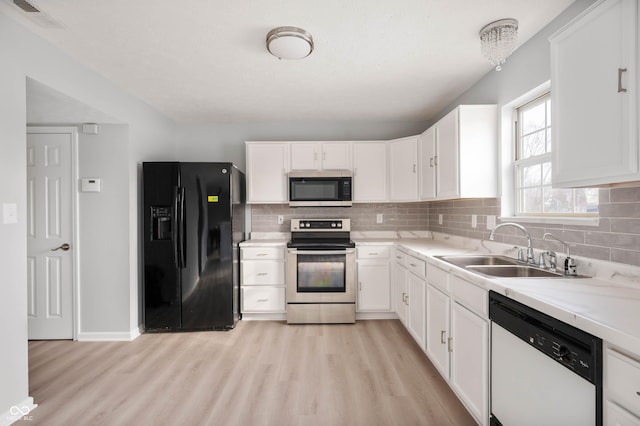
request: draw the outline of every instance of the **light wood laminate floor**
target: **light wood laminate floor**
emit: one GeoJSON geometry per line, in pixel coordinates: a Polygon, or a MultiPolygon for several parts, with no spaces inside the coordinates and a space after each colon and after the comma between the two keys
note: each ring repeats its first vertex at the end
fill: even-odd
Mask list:
{"type": "Polygon", "coordinates": [[[468,425],[475,423],[398,320],[360,321],[353,325],[287,325],[283,322],[242,321],[231,332],[206,332],[163,334],[144,334],[132,342],[98,342],[34,341],[29,343],[30,394],[39,406],[31,413],[33,420],[24,424],[69,425],[82,424],[131,425],[468,425]]]}

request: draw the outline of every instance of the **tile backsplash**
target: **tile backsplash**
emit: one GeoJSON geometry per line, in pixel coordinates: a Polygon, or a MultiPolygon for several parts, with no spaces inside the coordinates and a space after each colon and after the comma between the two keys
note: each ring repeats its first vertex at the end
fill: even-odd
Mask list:
{"type": "MultiPolygon", "coordinates": [[[[488,238],[490,232],[486,228],[487,215],[500,216],[500,198],[486,198],[414,203],[386,203],[356,204],[350,208],[290,208],[285,204],[252,206],[252,231],[267,232],[289,232],[291,218],[305,217],[312,218],[346,217],[351,218],[353,231],[375,231],[428,230],[479,239],[488,238]],[[383,213],[383,224],[376,224],[377,213],[383,213]],[[471,222],[473,214],[477,215],[477,227],[472,229],[471,222]],[[277,224],[277,215],[282,215],[285,221],[281,226],[277,224]]],[[[640,266],[640,186],[600,189],[599,222],[598,226],[556,225],[537,223],[521,223],[531,232],[534,247],[538,249],[549,249],[559,252],[564,251],[560,243],[542,240],[544,233],[549,232],[570,244],[573,255],[640,266]]],[[[526,239],[517,229],[508,227],[498,230],[495,240],[520,246],[526,246],[526,239]]]]}
{"type": "Polygon", "coordinates": [[[319,208],[306,207],[290,208],[287,204],[264,205],[252,205],[252,231],[263,232],[290,232],[291,218],[350,218],[352,231],[390,231],[413,230],[427,230],[429,223],[428,202],[420,203],[377,203],[355,204],[351,207],[325,207],[319,208]],[[377,214],[382,214],[383,223],[376,223],[377,214]],[[280,225],[277,221],[279,215],[283,216],[284,222],[280,225]]]}
{"type": "MultiPolygon", "coordinates": [[[[532,235],[534,248],[548,249],[564,253],[562,244],[542,240],[544,233],[549,232],[571,245],[571,254],[596,259],[640,266],[640,185],[635,187],[599,189],[599,222],[597,226],[555,225],[539,223],[521,223],[532,235]]],[[[494,199],[473,199],[437,202],[429,202],[429,230],[474,238],[488,238],[490,232],[486,228],[486,215],[500,216],[500,198],[494,199]],[[471,214],[476,214],[478,224],[475,229],[471,227],[471,214]],[[443,224],[438,224],[439,214],[443,214],[443,224]]],[[[521,232],[510,226],[496,231],[496,240],[520,246],[526,246],[526,239],[521,232]]]]}

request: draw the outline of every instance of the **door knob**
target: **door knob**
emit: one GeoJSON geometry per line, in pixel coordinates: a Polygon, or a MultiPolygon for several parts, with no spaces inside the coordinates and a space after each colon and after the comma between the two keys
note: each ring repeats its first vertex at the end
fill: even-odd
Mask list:
{"type": "Polygon", "coordinates": [[[70,245],[67,243],[65,243],[54,249],[51,249],[51,251],[56,251],[60,249],[64,251],[68,251],[70,249],[70,245]]]}

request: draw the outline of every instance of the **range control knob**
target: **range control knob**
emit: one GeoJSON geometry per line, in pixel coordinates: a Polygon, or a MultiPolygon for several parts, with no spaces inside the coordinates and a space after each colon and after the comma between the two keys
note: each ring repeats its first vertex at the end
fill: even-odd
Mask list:
{"type": "Polygon", "coordinates": [[[342,222],[337,222],[337,226],[338,228],[342,228],[342,222]]]}
{"type": "Polygon", "coordinates": [[[331,225],[332,228],[335,228],[337,226],[335,222],[332,222],[331,225]]]}
{"type": "Polygon", "coordinates": [[[565,346],[561,345],[558,350],[558,355],[559,359],[565,362],[569,362],[571,359],[570,353],[569,349],[565,346]]]}

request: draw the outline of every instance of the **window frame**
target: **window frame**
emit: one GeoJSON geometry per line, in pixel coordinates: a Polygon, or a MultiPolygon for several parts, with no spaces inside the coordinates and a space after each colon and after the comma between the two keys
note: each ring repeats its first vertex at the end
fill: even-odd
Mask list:
{"type": "MultiPolygon", "coordinates": [[[[514,104],[512,112],[513,129],[512,142],[513,155],[512,162],[512,185],[513,197],[511,209],[513,216],[519,220],[526,219],[534,220],[547,219],[554,219],[576,221],[594,221],[599,219],[599,212],[550,213],[542,211],[524,212],[524,190],[528,188],[540,188],[542,199],[540,208],[544,208],[544,198],[545,188],[553,188],[552,184],[545,184],[541,175],[540,185],[529,187],[524,186],[521,176],[523,168],[538,165],[542,166],[548,162],[553,168],[553,139],[551,139],[551,146],[545,138],[545,153],[533,155],[523,159],[519,159],[522,149],[522,139],[537,132],[544,132],[547,139],[546,133],[551,131],[552,127],[549,123],[550,113],[545,106],[545,127],[523,135],[521,126],[523,114],[535,108],[544,103],[551,102],[551,89],[547,87],[543,90],[538,92],[531,96],[524,96],[520,98],[520,102],[514,104]],[[530,107],[523,111],[524,107],[530,107]]],[[[576,188],[571,188],[571,208],[575,211],[576,188]]]]}

